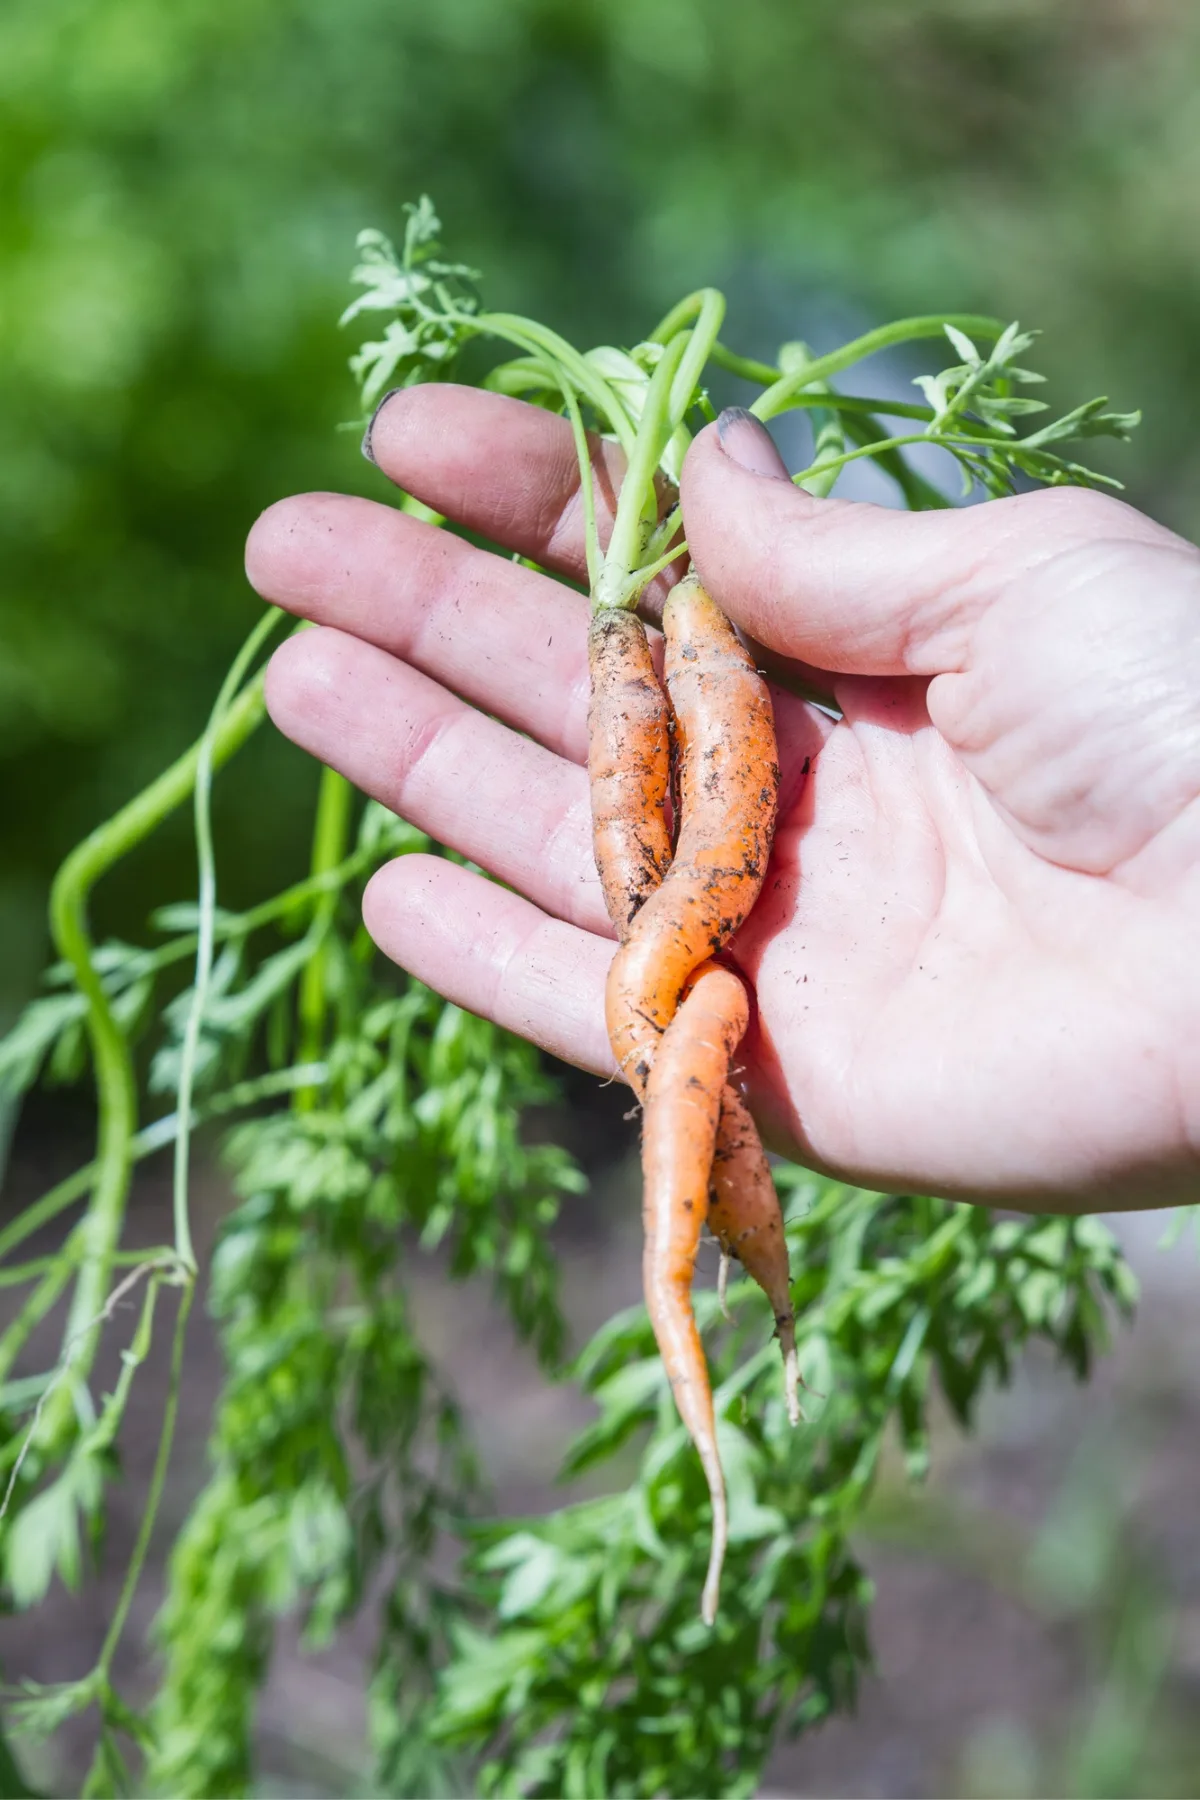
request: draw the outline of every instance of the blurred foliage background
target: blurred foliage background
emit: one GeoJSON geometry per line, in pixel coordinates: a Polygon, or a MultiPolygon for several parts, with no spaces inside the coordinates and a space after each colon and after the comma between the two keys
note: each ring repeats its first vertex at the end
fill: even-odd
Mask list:
{"type": "MultiPolygon", "coordinates": [[[[383,490],[336,423],[354,409],[336,324],[357,228],[398,225],[402,200],[430,190],[456,252],[485,269],[491,300],[540,314],[581,339],[636,339],[660,306],[703,279],[731,290],[731,339],[764,351],[823,316],[867,320],[936,307],[989,309],[1045,328],[1043,363],[1070,393],[1102,391],[1147,413],[1134,448],[1120,459],[1135,499],[1184,532],[1200,529],[1196,397],[1200,387],[1200,10],[1178,0],[628,0],[6,0],[0,11],[0,760],[6,812],[0,873],[0,999],[27,993],[42,958],[41,909],[47,874],[71,842],[142,782],[198,729],[225,661],[253,615],[239,549],[255,512],[285,491],[326,486],[383,490]]],[[[277,744],[264,746],[277,798],[267,817],[242,782],[222,793],[231,902],[298,851],[312,771],[277,744]]],[[[101,928],[137,929],[144,886],[186,893],[190,876],[184,827],[103,894],[101,928]]]]}

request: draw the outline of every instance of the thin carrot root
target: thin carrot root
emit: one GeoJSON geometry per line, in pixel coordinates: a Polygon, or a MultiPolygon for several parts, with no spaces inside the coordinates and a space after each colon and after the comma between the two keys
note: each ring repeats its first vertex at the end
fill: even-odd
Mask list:
{"type": "Polygon", "coordinates": [[[806,1421],[797,1390],[803,1379],[800,1373],[795,1338],[795,1328],[794,1323],[779,1327],[779,1335],[784,1364],[785,1397],[789,1422],[793,1428],[806,1421]]]}
{"type": "Polygon", "coordinates": [[[729,1323],[733,1322],[727,1299],[729,1272],[732,1260],[730,1253],[721,1245],[718,1270],[717,1289],[718,1305],[723,1318],[729,1323]]]}
{"type": "Polygon", "coordinates": [[[789,1419],[794,1426],[803,1419],[797,1392],[799,1374],[795,1343],[795,1316],[791,1298],[788,1256],[781,1207],[758,1131],[742,1097],[729,1083],[722,1094],[720,1122],[713,1160],[708,1222],[725,1255],[736,1257],[766,1295],[772,1307],[784,1362],[785,1388],[789,1419]]]}
{"type": "Polygon", "coordinates": [[[691,1287],[697,1250],[708,1207],[710,1175],[716,1143],[722,1093],[731,1057],[748,1023],[748,1002],[742,982],[728,970],[710,964],[697,976],[662,1039],[647,1083],[643,1143],[645,1249],[643,1266],[647,1308],[679,1413],[698,1452],[710,1491],[713,1519],[712,1547],[702,1601],[702,1616],[709,1625],[714,1621],[728,1530],[726,1496],[716,1434],[715,1412],[704,1352],[691,1304],[691,1287]]]}

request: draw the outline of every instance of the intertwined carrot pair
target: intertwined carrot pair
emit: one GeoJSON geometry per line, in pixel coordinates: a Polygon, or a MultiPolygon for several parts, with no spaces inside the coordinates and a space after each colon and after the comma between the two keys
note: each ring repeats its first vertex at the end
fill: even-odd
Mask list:
{"type": "Polygon", "coordinates": [[[607,1024],[617,1063],[643,1103],[644,1279],[648,1310],[680,1413],[701,1457],[713,1504],[713,1545],[701,1610],[708,1623],[714,1619],[727,1533],[727,1508],[707,1366],[689,1298],[695,1258],[706,1221],[726,1258],[736,1256],[770,1299],[784,1355],[789,1414],[798,1420],[796,1355],[786,1247],[779,1203],[758,1132],[730,1076],[730,1063],[749,1022],[748,998],[741,979],[715,959],[745,919],[762,889],[775,825],[779,772],[768,687],[724,614],[693,576],[673,588],[663,611],[666,693],[657,679],[644,627],[632,613],[605,607],[594,615],[588,640],[593,697],[589,717],[589,762],[595,853],[608,912],[621,940],[606,987],[607,1024]],[[664,808],[671,788],[677,831],[673,854],[664,808]]]}

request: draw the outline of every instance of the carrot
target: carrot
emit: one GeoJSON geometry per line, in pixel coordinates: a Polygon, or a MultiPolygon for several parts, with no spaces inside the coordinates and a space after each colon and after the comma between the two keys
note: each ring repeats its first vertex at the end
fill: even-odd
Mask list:
{"type": "Polygon", "coordinates": [[[619,1066],[637,1090],[646,1082],[659,1038],[673,1018],[688,976],[724,946],[742,923],[759,895],[766,870],[777,803],[778,771],[771,705],[767,686],[724,615],[693,577],[674,586],[664,606],[667,686],[674,709],[680,757],[681,824],[673,862],[660,886],[645,900],[613,962],[606,989],[606,1014],[610,1038],[619,1066]]]}
{"type": "Polygon", "coordinates": [[[622,939],[643,902],[660,884],[671,862],[671,847],[663,811],[670,775],[669,717],[666,700],[653,665],[644,624],[631,612],[607,608],[594,615],[587,637],[591,688],[588,759],[595,857],[609,917],[622,939]]]}
{"type": "MultiPolygon", "coordinates": [[[[670,724],[667,698],[657,678],[644,626],[634,614],[606,609],[593,617],[588,640],[590,674],[589,751],[595,858],[610,919],[623,941],[644,901],[659,886],[671,858],[662,806],[668,780],[670,724]]],[[[709,1225],[722,1250],[720,1289],[723,1311],[725,1280],[730,1257],[737,1257],[771,1303],[783,1356],[789,1418],[799,1422],[794,1316],[790,1301],[789,1269],[781,1210],[757,1129],[739,1093],[726,1084],[722,1100],[709,1205],[709,1225]]]]}
{"type": "MultiPolygon", "coordinates": [[[[757,782],[758,827],[744,911],[757,895],[773,823],[776,771],[769,697],[727,621],[695,581],[675,593],[664,617],[668,648],[668,681],[681,709],[678,756],[670,767],[668,706],[654,671],[643,626],[631,616],[610,611],[597,613],[589,633],[589,747],[595,854],[609,916],[624,944],[649,897],[660,888],[671,855],[662,807],[670,773],[676,817],[692,823],[699,798],[710,807],[732,755],[757,782]],[[727,723],[713,715],[713,703],[740,706],[749,719],[727,723]]],[[[706,1200],[722,1250],[722,1277],[730,1255],[739,1255],[772,1304],[784,1359],[789,1417],[798,1420],[794,1326],[781,1210],[757,1131],[742,1099],[726,1081],[727,1059],[721,1073],[712,1150],[705,1132],[698,1148],[711,1165],[706,1200]]],[[[680,1402],[681,1412],[701,1455],[713,1496],[715,1569],[723,1553],[724,1505],[706,1365],[688,1297],[703,1213],[697,1199],[651,1183],[647,1163],[646,1207],[678,1209],[675,1234],[647,1231],[646,1292],[658,1340],[680,1402]],[[675,1252],[680,1241],[685,1247],[682,1278],[675,1252]]],[[[654,1034],[626,1072],[646,1106],[645,1144],[659,1145],[664,1124],[647,1089],[659,1042],[654,1034]]],[[[680,837],[676,855],[703,853],[706,845],[694,826],[680,837]]],[[[689,977],[692,987],[720,972],[704,961],[689,977]]],[[[674,1044],[683,1008],[671,1029],[674,1044]]]]}
{"type": "Polygon", "coordinates": [[[707,1223],[722,1252],[719,1292],[724,1311],[725,1280],[729,1259],[735,1256],[766,1295],[771,1305],[784,1362],[785,1388],[789,1419],[794,1426],[803,1418],[796,1390],[800,1380],[795,1339],[795,1316],[791,1298],[787,1247],[779,1199],[758,1131],[741,1095],[727,1082],[722,1095],[720,1122],[714,1153],[707,1223]]]}
{"type": "Polygon", "coordinates": [[[784,1350],[790,1413],[794,1415],[794,1323],[788,1296],[787,1260],[777,1199],[753,1121],[727,1080],[730,1059],[749,1019],[746,994],[736,976],[710,961],[745,917],[761,889],[773,830],[778,778],[770,700],[765,684],[724,616],[696,581],[689,579],[673,591],[664,610],[668,688],[675,707],[679,756],[671,771],[667,708],[639,621],[605,609],[595,616],[589,634],[589,750],[595,854],[607,908],[623,945],[613,965],[632,962],[608,988],[610,1035],[632,1086],[645,1103],[643,1150],[645,1227],[644,1285],[650,1317],[680,1413],[701,1458],[713,1505],[713,1538],[701,1612],[712,1623],[727,1538],[727,1509],[707,1367],[690,1300],[695,1257],[712,1193],[718,1204],[723,1253],[743,1246],[777,1316],[784,1350]],[[672,862],[662,807],[672,771],[679,833],[672,862]],[[625,1056],[614,1028],[614,993],[633,1053],[625,1056]]]}
{"type": "Polygon", "coordinates": [[[690,1296],[695,1259],[706,1215],[721,1100],[730,1061],[749,1019],[748,1001],[741,981],[731,971],[710,963],[698,973],[662,1038],[647,1082],[642,1151],[644,1183],[644,1283],[648,1310],[679,1413],[698,1451],[710,1491],[713,1519],[712,1547],[702,1600],[702,1615],[708,1625],[714,1621],[728,1530],[726,1493],[717,1443],[713,1398],[690,1296]]]}

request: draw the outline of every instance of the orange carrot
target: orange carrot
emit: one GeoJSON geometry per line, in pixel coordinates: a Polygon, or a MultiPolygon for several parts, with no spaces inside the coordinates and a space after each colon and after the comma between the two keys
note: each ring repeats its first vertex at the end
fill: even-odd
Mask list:
{"type": "Polygon", "coordinates": [[[761,891],[770,849],[778,791],[778,767],[769,691],[727,619],[693,577],[672,588],[664,609],[667,684],[674,710],[679,748],[682,819],[674,859],[661,885],[645,900],[613,962],[607,983],[606,1010],[609,1035],[620,1067],[637,1089],[645,1083],[659,1038],[675,1014],[687,977],[724,945],[743,922],[761,891]]]}
{"type": "Polygon", "coordinates": [[[607,608],[593,616],[588,638],[591,689],[588,760],[595,855],[609,917],[622,938],[649,893],[659,886],[672,858],[663,807],[669,780],[670,751],[668,707],[653,664],[643,622],[631,613],[607,608]]]}
{"type": "Polygon", "coordinates": [[[730,970],[708,964],[696,977],[661,1039],[647,1083],[642,1147],[645,1227],[644,1284],[649,1314],[680,1415],[700,1455],[712,1500],[713,1536],[701,1610],[707,1624],[714,1620],[728,1528],[726,1497],[717,1441],[713,1398],[690,1296],[695,1258],[706,1215],[722,1093],[730,1061],[749,1019],[744,986],[730,970]]]}
{"type": "MultiPolygon", "coordinates": [[[[590,674],[589,751],[595,856],[609,915],[622,941],[645,900],[660,884],[671,857],[663,810],[669,759],[669,711],[666,696],[657,678],[644,627],[635,615],[609,609],[593,617],[588,640],[590,674]]],[[[756,1127],[740,1095],[726,1085],[716,1143],[708,1222],[721,1247],[721,1303],[729,1259],[735,1256],[763,1290],[772,1306],[783,1355],[789,1415],[795,1423],[801,1417],[795,1390],[797,1374],[787,1252],[780,1206],[756,1127]]]]}
{"type": "Polygon", "coordinates": [[[748,1020],[748,1002],[738,977],[708,960],[740,925],[761,889],[774,823],[778,776],[769,694],[730,625],[698,583],[691,579],[672,592],[664,612],[668,686],[675,708],[679,749],[676,812],[682,819],[673,863],[662,877],[669,853],[662,810],[668,775],[666,709],[641,628],[598,616],[588,637],[593,700],[589,717],[595,851],[607,908],[622,941],[606,994],[610,1036],[630,1082],[645,1102],[643,1152],[646,1241],[644,1279],[648,1310],[681,1415],[702,1460],[713,1504],[713,1539],[701,1613],[712,1624],[727,1536],[727,1511],[711,1387],[689,1296],[696,1252],[712,1192],[722,1224],[722,1249],[743,1246],[780,1322],[791,1414],[794,1400],[794,1330],[788,1294],[787,1260],[777,1199],[754,1124],[727,1079],[730,1060],[748,1020]],[[761,1183],[764,1175],[774,1208],[775,1232],[761,1183]],[[719,1128],[725,1148],[715,1168],[719,1128]]]}

